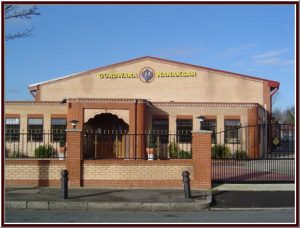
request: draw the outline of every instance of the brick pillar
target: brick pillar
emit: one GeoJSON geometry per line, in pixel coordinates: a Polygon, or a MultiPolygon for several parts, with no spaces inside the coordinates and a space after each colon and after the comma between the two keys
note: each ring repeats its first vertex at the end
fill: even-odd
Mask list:
{"type": "Polygon", "coordinates": [[[145,149],[145,140],[144,135],[141,134],[144,133],[145,129],[145,104],[140,102],[138,103],[137,104],[137,132],[135,133],[139,134],[137,136],[137,156],[138,158],[142,158],[144,157],[146,152],[145,149]]]}
{"type": "Polygon", "coordinates": [[[257,107],[253,107],[248,109],[248,126],[251,126],[249,127],[248,128],[248,155],[253,158],[258,158],[259,156],[259,127],[257,126],[258,122],[258,111],[257,107]]]}
{"type": "Polygon", "coordinates": [[[145,104],[141,101],[137,100],[136,103],[133,103],[129,111],[129,132],[131,133],[130,140],[130,158],[141,158],[146,155],[145,154],[145,139],[142,133],[144,133],[145,129],[145,121],[146,115],[145,111],[146,109],[145,104]]]}
{"type": "Polygon", "coordinates": [[[70,186],[79,187],[81,186],[81,174],[82,166],[81,162],[82,158],[82,133],[81,135],[82,130],[80,129],[68,129],[66,130],[67,136],[67,149],[66,166],[69,173],[69,184],[70,186]]]}
{"type": "Polygon", "coordinates": [[[193,188],[200,189],[210,189],[211,187],[212,172],[211,151],[211,131],[206,131],[200,130],[202,131],[196,131],[192,133],[192,155],[194,170],[194,177],[192,183],[191,183],[193,188]]]}

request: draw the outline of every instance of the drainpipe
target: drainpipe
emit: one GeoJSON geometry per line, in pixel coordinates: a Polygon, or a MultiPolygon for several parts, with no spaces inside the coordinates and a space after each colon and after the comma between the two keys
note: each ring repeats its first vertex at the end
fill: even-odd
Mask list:
{"type": "Polygon", "coordinates": [[[279,87],[276,87],[271,93],[271,98],[279,89],[279,87]]]}
{"type": "Polygon", "coordinates": [[[277,86],[272,92],[271,90],[270,96],[271,100],[270,98],[270,122],[271,124],[272,114],[272,96],[279,90],[279,86],[277,86]]]}
{"type": "Polygon", "coordinates": [[[30,90],[30,92],[34,99],[36,98],[35,95],[34,91],[35,92],[36,91],[30,90]]]}

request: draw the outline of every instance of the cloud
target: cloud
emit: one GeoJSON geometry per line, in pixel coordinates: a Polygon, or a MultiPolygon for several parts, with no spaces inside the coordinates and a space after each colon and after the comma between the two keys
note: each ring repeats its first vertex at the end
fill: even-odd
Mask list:
{"type": "Polygon", "coordinates": [[[244,45],[240,45],[236,47],[230,48],[226,50],[222,53],[217,54],[217,57],[230,57],[236,54],[238,54],[247,50],[251,49],[257,45],[255,44],[242,44],[244,45]]]}
{"type": "Polygon", "coordinates": [[[258,65],[272,66],[276,65],[285,66],[292,65],[294,62],[294,60],[283,60],[277,57],[273,57],[275,58],[269,58],[261,59],[253,62],[258,65]]]}
{"type": "Polygon", "coordinates": [[[289,65],[293,65],[295,61],[293,60],[284,60],[286,61],[282,61],[281,64],[281,65],[285,66],[289,65]]]}
{"type": "Polygon", "coordinates": [[[196,55],[197,54],[199,54],[199,49],[197,48],[174,48],[176,49],[160,50],[157,52],[160,56],[167,57],[186,57],[190,58],[196,55]]]}
{"type": "Polygon", "coordinates": [[[279,56],[288,51],[288,50],[289,49],[285,48],[283,49],[282,49],[271,51],[261,53],[252,57],[255,59],[259,59],[272,58],[279,56]]]}
{"type": "Polygon", "coordinates": [[[253,72],[257,69],[253,68],[249,68],[245,69],[247,72],[253,72]]]}
{"type": "Polygon", "coordinates": [[[261,65],[279,65],[280,63],[280,59],[275,57],[273,58],[269,58],[261,59],[257,61],[255,61],[256,64],[261,65]]]}
{"type": "Polygon", "coordinates": [[[231,65],[235,67],[242,67],[248,64],[248,61],[240,60],[241,61],[234,62],[233,61],[231,65]]]}
{"type": "Polygon", "coordinates": [[[293,59],[287,60],[282,58],[281,55],[282,55],[287,52],[288,52],[289,49],[288,48],[285,48],[281,49],[270,51],[260,53],[256,55],[254,55],[252,59],[254,64],[258,65],[273,66],[286,66],[294,64],[294,60],[293,59]]]}

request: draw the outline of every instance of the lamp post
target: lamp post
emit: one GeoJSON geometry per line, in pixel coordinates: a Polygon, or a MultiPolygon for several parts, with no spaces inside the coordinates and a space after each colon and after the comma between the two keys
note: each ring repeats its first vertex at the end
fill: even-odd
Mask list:
{"type": "Polygon", "coordinates": [[[73,129],[75,129],[77,124],[79,121],[77,120],[72,120],[70,121],[73,127],[73,129]]]}
{"type": "Polygon", "coordinates": [[[198,119],[199,123],[199,130],[201,130],[201,124],[206,118],[203,116],[199,116],[195,118],[198,119]]]}

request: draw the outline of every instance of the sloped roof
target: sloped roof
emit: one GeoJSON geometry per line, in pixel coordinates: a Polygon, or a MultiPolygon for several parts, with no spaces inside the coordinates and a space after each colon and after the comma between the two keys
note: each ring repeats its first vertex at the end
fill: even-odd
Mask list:
{"type": "Polygon", "coordinates": [[[260,81],[264,81],[268,82],[268,86],[271,87],[278,88],[280,84],[279,82],[261,78],[242,74],[211,68],[201,66],[187,63],[179,62],[177,61],[154,57],[148,56],[143,56],[145,57],[141,57],[121,62],[118,63],[105,66],[96,68],[91,70],[79,72],[67,75],[53,79],[33,84],[29,85],[29,87],[28,87],[30,91],[34,91],[38,89],[37,87],[40,85],[48,84],[62,80],[78,77],[87,73],[95,72],[96,71],[105,70],[116,67],[129,64],[146,60],[153,60],[157,62],[161,62],[175,65],[180,66],[192,68],[200,70],[203,70],[211,72],[215,72],[227,75],[244,78],[244,79],[260,81]]]}

